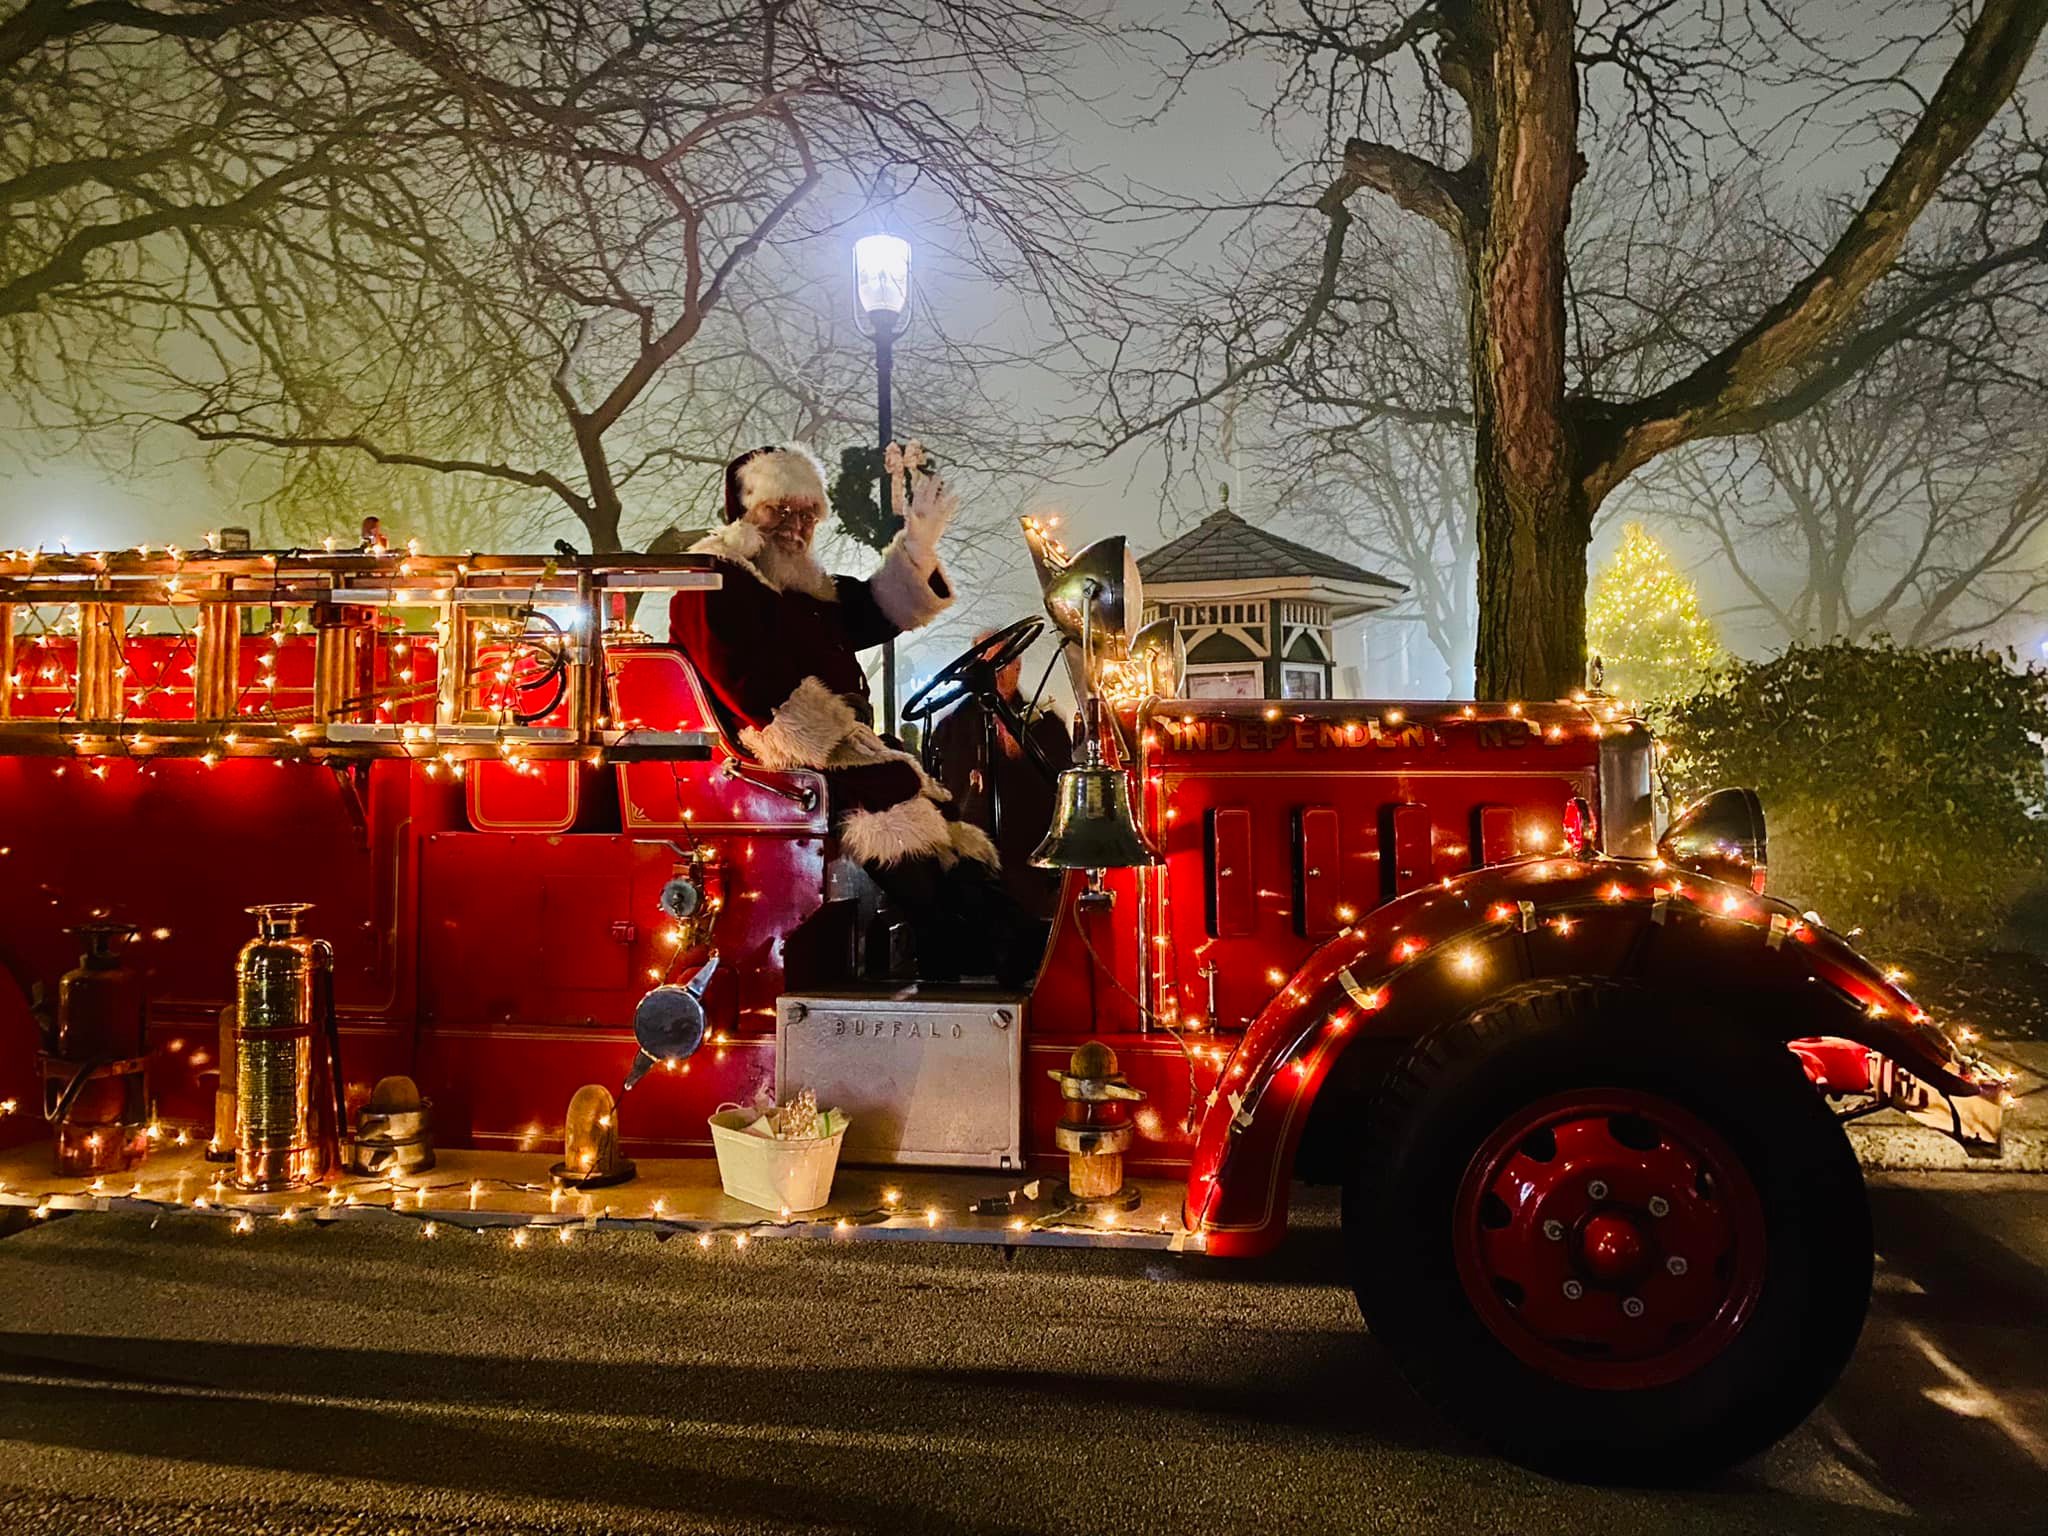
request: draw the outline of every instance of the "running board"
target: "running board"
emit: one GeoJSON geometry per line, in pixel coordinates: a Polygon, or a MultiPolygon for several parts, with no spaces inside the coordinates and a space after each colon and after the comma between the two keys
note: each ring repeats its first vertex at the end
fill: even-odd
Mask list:
{"type": "Polygon", "coordinates": [[[0,1207],[26,1207],[37,1214],[93,1212],[223,1218],[245,1233],[261,1222],[403,1221],[423,1235],[479,1236],[523,1245],[545,1238],[568,1243],[578,1232],[638,1230],[710,1245],[792,1237],[840,1241],[896,1241],[1201,1252],[1205,1240],[1181,1224],[1185,1184],[1176,1180],[1133,1180],[1139,1203],[1125,1211],[1088,1211],[1059,1205],[1057,1177],[978,1171],[840,1168],[828,1206],[803,1214],[766,1211],[724,1195],[712,1159],[640,1159],[634,1179],[604,1188],[580,1189],[555,1184],[545,1154],[457,1150],[439,1152],[435,1168],[397,1179],[347,1176],[298,1191],[251,1194],[233,1186],[232,1165],[207,1161],[198,1147],[155,1151],[140,1168],[91,1180],[53,1176],[46,1143],[0,1152],[0,1207]]]}

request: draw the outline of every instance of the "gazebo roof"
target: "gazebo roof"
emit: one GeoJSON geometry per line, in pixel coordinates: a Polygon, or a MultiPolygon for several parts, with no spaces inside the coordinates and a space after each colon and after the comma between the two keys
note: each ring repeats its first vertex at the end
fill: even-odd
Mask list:
{"type": "Polygon", "coordinates": [[[1210,514],[1193,528],[1167,544],[1139,558],[1139,571],[1147,586],[1224,581],[1261,581],[1292,578],[1382,588],[1390,599],[1407,591],[1405,584],[1252,525],[1226,507],[1210,514]]]}

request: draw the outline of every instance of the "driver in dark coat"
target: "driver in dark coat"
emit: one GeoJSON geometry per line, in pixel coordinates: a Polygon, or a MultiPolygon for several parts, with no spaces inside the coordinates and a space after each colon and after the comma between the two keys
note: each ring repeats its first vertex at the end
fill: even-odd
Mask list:
{"type": "Polygon", "coordinates": [[[823,466],[803,447],[778,444],[742,453],[725,467],[723,526],[691,547],[719,560],[724,581],[717,590],[677,592],[670,607],[670,639],[687,654],[722,716],[749,754],[766,768],[821,770],[841,851],[866,869],[911,923],[922,977],[930,981],[989,973],[1019,983],[1032,963],[1020,918],[994,877],[999,858],[985,831],[947,814],[949,793],[926,775],[916,758],[873,730],[873,711],[858,653],[929,622],[953,602],[954,593],[936,545],[958,508],[957,498],[936,475],[921,476],[908,500],[896,497],[903,526],[871,578],[828,575],[811,551],[828,506],[823,466]]]}
{"type": "MultiPolygon", "coordinates": [[[[933,743],[940,779],[951,794],[960,819],[990,833],[1000,855],[1002,883],[1023,911],[1037,920],[1054,917],[1060,888],[1060,874],[1031,866],[1029,861],[1051,823],[1055,807],[1054,781],[1035,765],[1027,748],[1000,713],[972,694],[935,724],[933,743]]],[[[1023,657],[1019,653],[996,674],[994,686],[1021,724],[1027,738],[1054,774],[1072,765],[1072,738],[1056,710],[1027,703],[1020,691],[1023,657]]],[[[996,631],[983,631],[976,644],[988,642],[996,631]]]]}

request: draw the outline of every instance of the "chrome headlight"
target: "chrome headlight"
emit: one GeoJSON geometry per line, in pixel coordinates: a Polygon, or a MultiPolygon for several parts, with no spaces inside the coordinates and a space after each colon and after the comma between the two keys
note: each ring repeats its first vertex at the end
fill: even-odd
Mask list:
{"type": "Polygon", "coordinates": [[[1668,863],[1706,877],[1747,886],[1760,894],[1765,888],[1767,869],[1767,837],[1764,813],[1757,792],[1748,788],[1716,789],[1690,805],[1675,818],[1658,843],[1658,853],[1668,863]]]}

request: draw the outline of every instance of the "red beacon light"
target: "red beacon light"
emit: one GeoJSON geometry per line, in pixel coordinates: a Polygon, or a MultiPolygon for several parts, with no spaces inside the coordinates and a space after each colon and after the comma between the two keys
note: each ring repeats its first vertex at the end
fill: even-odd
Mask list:
{"type": "Polygon", "coordinates": [[[1574,857],[1585,858],[1593,852],[1597,839],[1598,829],[1596,815],[1587,799],[1581,796],[1572,796],[1566,801],[1562,819],[1564,851],[1574,857]]]}

